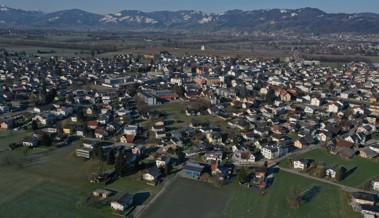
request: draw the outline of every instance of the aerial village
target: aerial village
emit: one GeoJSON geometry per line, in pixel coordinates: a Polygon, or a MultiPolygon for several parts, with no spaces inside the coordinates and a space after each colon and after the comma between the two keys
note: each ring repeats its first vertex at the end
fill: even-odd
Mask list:
{"type": "MultiPolygon", "coordinates": [[[[298,61],[288,58],[284,61],[274,59],[262,61],[239,57],[202,56],[186,55],[177,57],[165,51],[158,55],[120,55],[113,58],[66,58],[52,57],[48,59],[8,57],[5,61],[0,63],[0,79],[5,84],[0,89],[0,127],[14,132],[32,129],[32,133],[19,142],[9,144],[11,150],[21,147],[35,148],[53,146],[57,147],[70,146],[75,142],[81,141],[74,151],[78,159],[99,159],[114,168],[95,175],[89,182],[111,182],[133,173],[140,175],[140,179],[153,186],[180,177],[211,183],[217,186],[227,185],[231,180],[238,180],[239,184],[264,195],[274,181],[273,172],[278,169],[337,184],[354,171],[337,164],[322,164],[317,159],[295,158],[300,154],[320,148],[337,157],[349,160],[356,156],[377,161],[379,154],[378,120],[379,116],[379,97],[378,93],[379,75],[378,67],[367,63],[351,63],[336,67],[323,66],[319,61],[298,61]],[[148,165],[143,160],[150,160],[148,165]]],[[[368,217],[379,217],[378,201],[379,181],[378,177],[370,179],[365,190],[351,188],[349,203],[353,208],[368,217]]],[[[133,193],[124,193],[121,198],[112,200],[109,206],[115,210],[126,211],[133,206],[133,193]]],[[[106,199],[113,194],[111,190],[95,189],[92,195],[106,199]]]]}

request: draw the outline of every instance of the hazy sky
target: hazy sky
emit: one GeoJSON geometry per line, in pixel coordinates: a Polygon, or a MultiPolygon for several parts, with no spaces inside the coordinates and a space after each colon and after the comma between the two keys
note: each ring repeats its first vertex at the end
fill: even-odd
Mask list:
{"type": "Polygon", "coordinates": [[[167,10],[171,11],[180,10],[198,10],[206,12],[223,12],[227,10],[237,9],[248,10],[274,8],[287,9],[307,7],[313,7],[318,8],[327,12],[372,12],[379,13],[379,0],[0,0],[0,3],[13,8],[29,10],[38,9],[47,12],[74,8],[102,14],[113,13],[127,9],[133,9],[147,11],[167,10]]]}

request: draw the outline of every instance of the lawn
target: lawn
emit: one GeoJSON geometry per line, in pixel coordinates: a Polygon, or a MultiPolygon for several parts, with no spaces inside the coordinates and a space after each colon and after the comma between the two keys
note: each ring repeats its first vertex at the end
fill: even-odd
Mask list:
{"type": "Polygon", "coordinates": [[[4,130],[0,130],[0,151],[7,149],[10,143],[14,143],[18,142],[27,136],[29,136],[33,133],[30,131],[22,131],[4,130]]]}
{"type": "Polygon", "coordinates": [[[142,218],[159,218],[163,217],[170,218],[178,217],[185,218],[218,218],[223,217],[224,210],[230,197],[230,192],[210,186],[209,184],[182,178],[180,178],[172,184],[169,188],[152,206],[142,218]]]}
{"type": "Polygon", "coordinates": [[[321,217],[336,218],[342,217],[347,218],[359,217],[358,213],[354,213],[350,206],[347,203],[347,194],[342,192],[336,187],[291,174],[284,172],[280,172],[275,174],[273,185],[270,187],[265,195],[260,195],[253,189],[242,188],[235,182],[225,187],[225,189],[232,191],[234,194],[226,210],[227,217],[233,218],[236,217],[241,218],[250,217],[263,218],[267,217],[272,218],[291,218],[296,217],[317,218],[321,217]],[[293,209],[288,206],[287,197],[290,187],[296,185],[303,193],[313,188],[313,195],[309,195],[308,202],[304,201],[299,208],[293,209]]]}
{"type": "Polygon", "coordinates": [[[333,155],[322,149],[318,149],[311,151],[296,157],[303,158],[312,159],[319,162],[324,162],[327,166],[337,164],[344,167],[348,170],[354,170],[351,175],[350,175],[341,182],[341,184],[354,187],[360,187],[364,185],[366,181],[379,176],[379,163],[357,156],[349,160],[343,159],[338,156],[333,155]]]}

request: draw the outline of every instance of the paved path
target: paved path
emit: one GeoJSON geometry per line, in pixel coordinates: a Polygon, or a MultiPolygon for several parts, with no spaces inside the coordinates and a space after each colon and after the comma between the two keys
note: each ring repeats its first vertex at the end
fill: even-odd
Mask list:
{"type": "Polygon", "coordinates": [[[332,185],[339,187],[343,190],[347,192],[364,192],[369,193],[376,194],[378,193],[368,191],[361,189],[356,188],[347,186],[337,183],[331,181],[326,179],[314,177],[304,173],[302,173],[294,169],[290,169],[277,166],[275,167],[283,171],[301,176],[314,180],[332,185]]]}

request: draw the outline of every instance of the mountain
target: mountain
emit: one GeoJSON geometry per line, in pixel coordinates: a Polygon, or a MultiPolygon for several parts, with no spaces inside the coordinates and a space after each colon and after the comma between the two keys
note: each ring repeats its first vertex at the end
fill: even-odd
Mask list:
{"type": "Polygon", "coordinates": [[[0,6],[0,28],[7,28],[51,29],[64,30],[89,30],[126,31],[130,30],[141,31],[174,31],[201,32],[229,31],[246,32],[261,31],[265,32],[276,31],[290,31],[304,33],[341,33],[346,32],[365,33],[379,33],[379,14],[371,13],[360,13],[350,14],[340,13],[336,14],[330,13],[326,13],[318,9],[312,8],[293,9],[289,10],[279,9],[246,11],[238,10],[231,10],[224,13],[206,13],[198,11],[186,10],[173,12],[169,11],[144,12],[136,10],[124,10],[117,13],[105,15],[101,15],[75,9],[59,11],[51,13],[45,13],[38,11],[27,11],[9,8],[5,6],[0,6]]]}

